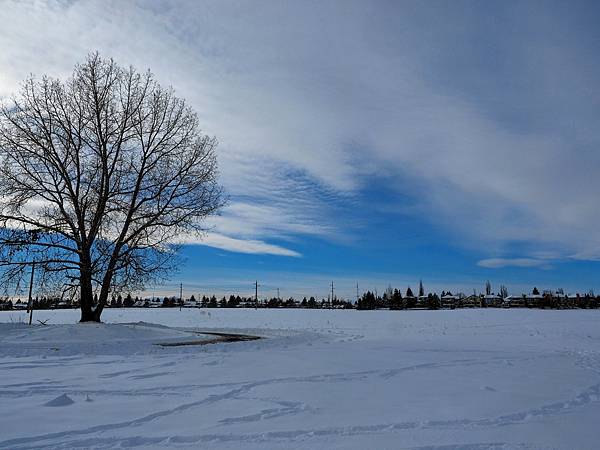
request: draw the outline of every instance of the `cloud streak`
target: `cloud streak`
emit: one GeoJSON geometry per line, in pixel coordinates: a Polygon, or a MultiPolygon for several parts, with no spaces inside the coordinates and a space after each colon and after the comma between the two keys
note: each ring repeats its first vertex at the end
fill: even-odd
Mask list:
{"type": "Polygon", "coordinates": [[[259,240],[247,239],[239,239],[230,237],[219,233],[210,232],[201,237],[187,237],[180,240],[178,243],[192,245],[204,245],[225,250],[232,252],[251,254],[264,254],[280,256],[297,257],[303,256],[296,251],[272,244],[267,243],[259,240]]]}
{"type": "Polygon", "coordinates": [[[510,267],[530,268],[535,267],[540,267],[544,268],[549,266],[548,260],[544,260],[529,258],[490,258],[478,261],[477,265],[481,267],[495,269],[510,267]]]}

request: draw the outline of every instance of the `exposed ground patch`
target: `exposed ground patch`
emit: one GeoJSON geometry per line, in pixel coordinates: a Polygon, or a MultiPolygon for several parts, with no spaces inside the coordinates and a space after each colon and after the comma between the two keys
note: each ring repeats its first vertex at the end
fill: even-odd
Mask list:
{"type": "Polygon", "coordinates": [[[212,332],[198,332],[198,334],[216,336],[211,339],[191,340],[176,342],[168,342],[155,344],[162,347],[194,346],[192,345],[206,345],[219,343],[223,343],[245,341],[252,341],[261,339],[261,337],[259,336],[239,334],[212,332]]]}

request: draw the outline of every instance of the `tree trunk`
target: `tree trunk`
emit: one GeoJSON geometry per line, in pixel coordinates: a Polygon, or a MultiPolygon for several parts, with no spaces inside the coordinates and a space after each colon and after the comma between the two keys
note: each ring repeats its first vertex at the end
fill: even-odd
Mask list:
{"type": "Polygon", "coordinates": [[[81,316],[80,323],[87,322],[100,322],[100,317],[101,311],[95,310],[94,306],[89,304],[83,305],[82,303],[81,308],[81,316]]]}
{"type": "Polygon", "coordinates": [[[80,294],[81,296],[80,301],[81,317],[80,322],[100,322],[100,317],[102,310],[101,308],[97,308],[97,305],[94,305],[94,300],[91,276],[86,271],[82,270],[80,277],[80,294]]]}
{"type": "MultiPolygon", "coordinates": [[[[116,263],[114,259],[112,260],[108,267],[101,286],[100,293],[97,304],[94,311],[97,316],[97,320],[99,323],[101,314],[105,306],[108,302],[108,298],[111,284],[113,276],[113,270],[116,263]]],[[[118,252],[118,246],[116,251],[118,252]]]]}

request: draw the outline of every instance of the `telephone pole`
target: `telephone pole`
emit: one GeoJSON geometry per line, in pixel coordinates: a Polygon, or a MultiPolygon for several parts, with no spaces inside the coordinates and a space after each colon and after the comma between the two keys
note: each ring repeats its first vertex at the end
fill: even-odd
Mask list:
{"type": "Polygon", "coordinates": [[[256,279],[255,284],[255,309],[257,309],[258,303],[258,282],[256,279]]]}
{"type": "Polygon", "coordinates": [[[334,283],[332,280],[331,285],[331,295],[330,308],[334,307],[333,306],[334,294],[334,283]]]}
{"type": "Polygon", "coordinates": [[[358,303],[359,299],[359,285],[357,282],[356,287],[356,300],[358,303]]]}
{"type": "Polygon", "coordinates": [[[277,298],[279,302],[280,299],[280,290],[281,289],[277,288],[277,298]]]}

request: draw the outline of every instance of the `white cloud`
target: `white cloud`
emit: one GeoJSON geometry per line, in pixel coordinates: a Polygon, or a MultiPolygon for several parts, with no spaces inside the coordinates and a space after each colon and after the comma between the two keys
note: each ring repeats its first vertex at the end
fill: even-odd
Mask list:
{"type": "Polygon", "coordinates": [[[514,267],[528,268],[535,267],[545,268],[549,267],[549,262],[545,260],[529,258],[491,258],[478,261],[477,265],[481,267],[490,268],[497,269],[495,268],[514,267]]]}
{"type": "Polygon", "coordinates": [[[201,237],[185,237],[179,240],[178,243],[196,245],[204,245],[229,251],[234,252],[252,254],[267,254],[280,256],[299,257],[302,255],[293,250],[276,245],[267,243],[259,240],[245,239],[240,239],[229,237],[218,233],[210,232],[201,237]]]}

